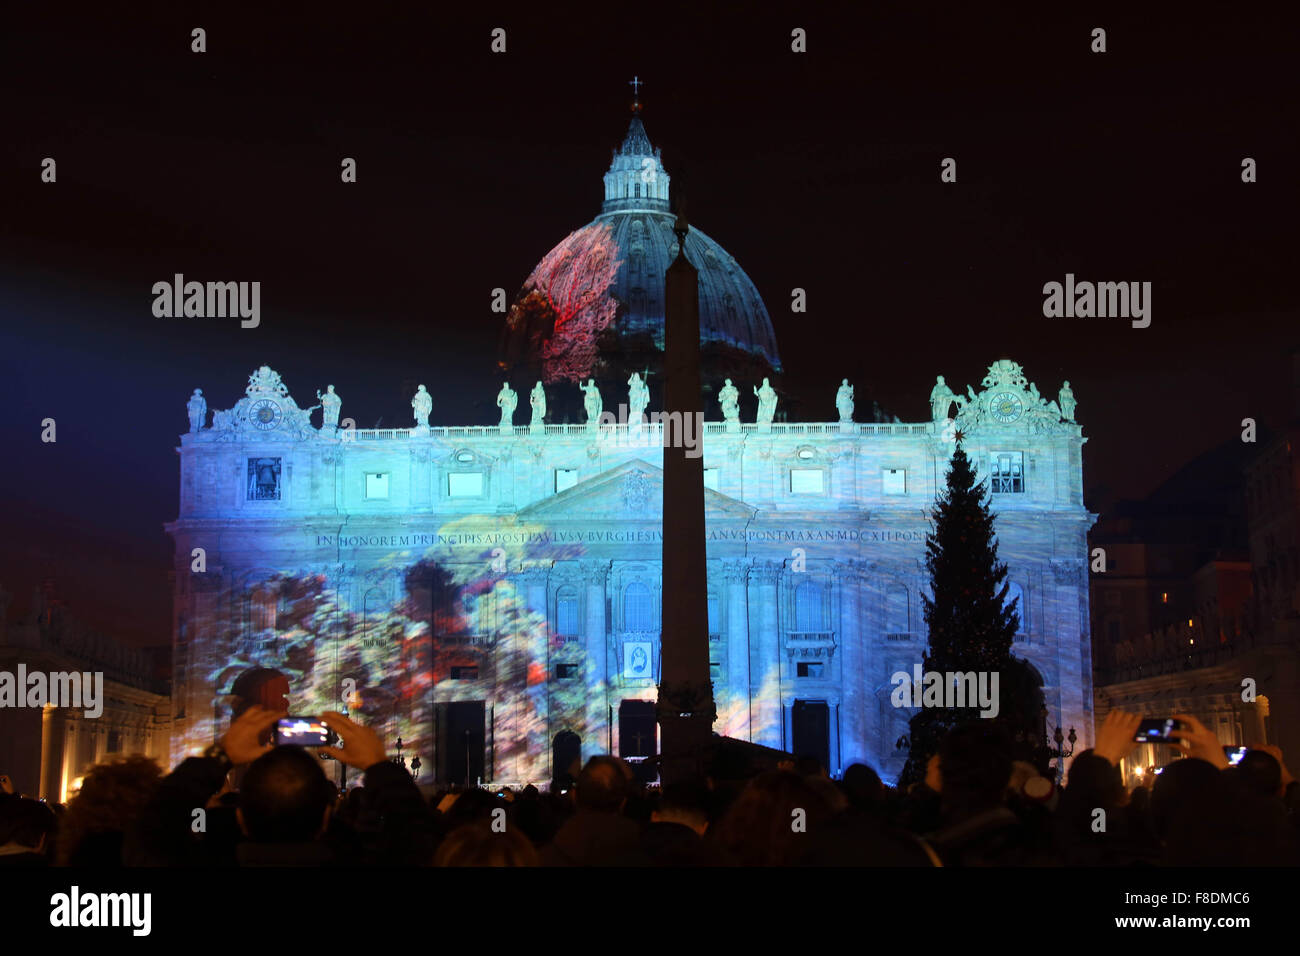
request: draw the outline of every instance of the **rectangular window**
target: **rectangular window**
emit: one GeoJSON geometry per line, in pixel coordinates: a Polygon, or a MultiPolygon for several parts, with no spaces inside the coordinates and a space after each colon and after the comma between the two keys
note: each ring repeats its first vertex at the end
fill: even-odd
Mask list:
{"type": "Polygon", "coordinates": [[[478,666],[454,666],[450,668],[450,679],[460,681],[470,681],[478,679],[478,666]]]}
{"type": "Polygon", "coordinates": [[[906,495],[905,469],[882,469],[883,495],[906,495]]]}
{"type": "Polygon", "coordinates": [[[711,680],[721,680],[721,670],[720,665],[716,662],[710,662],[709,668],[710,670],[710,676],[711,680]]]}
{"type": "Polygon", "coordinates": [[[797,663],[797,676],[801,678],[823,678],[825,665],[823,662],[812,662],[802,661],[797,663]]]}
{"type": "Polygon", "coordinates": [[[990,456],[990,488],[992,493],[1024,493],[1023,452],[993,452],[990,456]]]}
{"type": "Polygon", "coordinates": [[[710,640],[719,640],[721,634],[720,611],[720,605],[719,598],[715,595],[709,595],[707,598],[707,626],[710,640]]]}
{"type": "Polygon", "coordinates": [[[576,663],[562,663],[557,665],[556,672],[556,676],[557,680],[576,680],[580,675],[580,665],[576,663]]]}
{"type": "Polygon", "coordinates": [[[453,472],[448,475],[448,497],[479,497],[483,495],[484,477],[483,472],[453,472]]]}
{"type": "Polygon", "coordinates": [[[380,499],[387,499],[389,495],[389,473],[365,473],[365,498],[369,500],[380,499]]]}
{"type": "Polygon", "coordinates": [[[716,468],[705,468],[703,480],[704,487],[715,491],[719,491],[719,481],[720,469],[716,468]]]}
{"type": "Polygon", "coordinates": [[[795,468],[790,470],[790,490],[791,494],[819,495],[824,494],[825,486],[825,472],[821,469],[813,469],[795,468]]]}
{"type": "Polygon", "coordinates": [[[575,638],[579,635],[578,601],[576,595],[560,594],[557,599],[557,635],[566,638],[575,638]]]}
{"type": "Polygon", "coordinates": [[[555,469],[555,492],[558,493],[563,491],[576,485],[578,481],[578,469],[555,469]]]}

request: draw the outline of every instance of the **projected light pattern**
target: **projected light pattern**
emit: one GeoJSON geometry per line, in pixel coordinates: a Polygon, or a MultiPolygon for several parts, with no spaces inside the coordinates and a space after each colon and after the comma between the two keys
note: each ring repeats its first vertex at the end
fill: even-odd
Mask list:
{"type": "MultiPolygon", "coordinates": [[[[662,482],[660,441],[632,441],[626,426],[520,428],[503,435],[497,426],[341,433],[308,425],[273,371],[252,375],[246,397],[209,426],[181,438],[181,516],[169,525],[177,553],[173,758],[202,749],[228,726],[231,686],[253,668],[273,668],[289,679],[291,711],[308,716],[349,703],[393,747],[422,758],[422,780],[546,782],[576,758],[610,751],[633,757],[653,754],[662,604],[662,482]],[[268,393],[287,410],[279,427],[260,429],[248,411],[268,393]],[[263,464],[270,484],[253,495],[245,481],[250,461],[263,464]],[[193,570],[195,548],[206,553],[206,570],[193,570]]],[[[953,446],[948,420],[910,424],[706,424],[702,445],[705,473],[708,640],[720,734],[820,757],[833,772],[862,759],[892,780],[906,757],[894,745],[906,733],[911,710],[892,706],[890,676],[920,662],[926,645],[921,605],[926,518],[953,446]]],[[[1014,363],[999,362],[961,410],[964,445],[981,476],[1012,474],[993,500],[998,540],[1023,626],[1014,651],[1034,664],[1052,720],[1079,729],[1085,747],[1091,740],[1091,681],[1087,627],[1086,532],[1093,518],[1082,506],[1081,429],[1042,410],[1014,363]],[[985,406],[1009,390],[1042,413],[1009,423],[997,421],[985,406]]]]}
{"type": "Polygon", "coordinates": [[[525,282],[522,302],[513,309],[509,321],[512,327],[550,328],[550,334],[540,333],[540,348],[544,380],[548,383],[580,380],[593,374],[598,354],[598,339],[614,318],[619,303],[609,292],[622,261],[607,224],[595,223],[573,233],[544,258],[525,282]]]}
{"type": "MultiPolygon", "coordinates": [[[[660,151],[652,146],[639,115],[634,116],[605,176],[602,213],[591,223],[566,237],[535,267],[510,310],[505,328],[503,366],[538,366],[546,383],[602,377],[602,355],[613,365],[633,354],[653,366],[649,351],[664,349],[664,274],[677,254],[674,213],[670,212],[670,177],[663,167],[660,151]]],[[[686,243],[686,255],[698,272],[700,336],[703,348],[717,347],[729,356],[748,355],[765,374],[782,370],[770,316],[754,284],[733,256],[692,222],[686,243]]]]}

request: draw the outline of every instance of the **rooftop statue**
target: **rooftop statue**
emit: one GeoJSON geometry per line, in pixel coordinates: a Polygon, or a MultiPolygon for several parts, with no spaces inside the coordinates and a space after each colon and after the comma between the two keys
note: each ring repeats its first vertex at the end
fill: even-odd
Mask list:
{"type": "Polygon", "coordinates": [[[547,400],[542,382],[538,381],[530,393],[531,419],[530,426],[541,426],[544,422],[547,410],[547,400]]]}
{"type": "Polygon", "coordinates": [[[629,393],[628,403],[629,409],[629,423],[638,424],[642,422],[645,410],[649,401],[649,393],[646,384],[638,373],[633,372],[628,379],[629,393]]]}
{"type": "Polygon", "coordinates": [[[584,407],[587,417],[587,424],[592,427],[596,426],[603,411],[603,402],[600,392],[593,379],[589,379],[586,385],[578,384],[579,389],[584,392],[584,407]]]}
{"type": "Polygon", "coordinates": [[[850,385],[847,379],[843,379],[836,396],[836,407],[839,413],[839,420],[841,424],[851,423],[853,419],[854,405],[854,386],[850,385]]]}
{"type": "Polygon", "coordinates": [[[428,429],[428,418],[431,412],[432,404],[431,396],[427,392],[424,385],[420,384],[411,402],[416,425],[428,429]]]}
{"type": "Polygon", "coordinates": [[[1070,422],[1075,422],[1075,410],[1077,406],[1077,401],[1067,379],[1060,390],[1058,397],[1061,417],[1070,422]]]}
{"type": "Polygon", "coordinates": [[[506,382],[496,397],[496,404],[502,410],[499,424],[500,428],[505,429],[512,427],[513,421],[513,415],[517,407],[518,402],[517,393],[506,382]]]}
{"type": "Polygon", "coordinates": [[[939,374],[930,395],[930,399],[933,421],[938,422],[948,419],[951,406],[957,398],[947,385],[943,376],[939,374]]]}
{"type": "Polygon", "coordinates": [[[322,421],[322,428],[337,428],[339,420],[341,405],[341,397],[334,391],[334,387],[331,383],[324,394],[317,390],[316,395],[320,402],[323,410],[322,421]]]}
{"type": "Polygon", "coordinates": [[[777,402],[777,395],[774,389],[770,386],[769,379],[765,377],[761,386],[753,389],[754,393],[759,399],[757,415],[757,423],[764,425],[770,425],[774,418],[777,402]]]}
{"type": "Polygon", "coordinates": [[[740,417],[738,402],[738,390],[733,384],[731,378],[726,378],[723,387],[719,390],[718,397],[724,420],[729,423],[739,423],[740,417]]]}
{"type": "Polygon", "coordinates": [[[188,401],[187,406],[191,432],[197,432],[203,428],[206,420],[207,406],[206,400],[203,398],[201,389],[196,388],[188,401]]]}

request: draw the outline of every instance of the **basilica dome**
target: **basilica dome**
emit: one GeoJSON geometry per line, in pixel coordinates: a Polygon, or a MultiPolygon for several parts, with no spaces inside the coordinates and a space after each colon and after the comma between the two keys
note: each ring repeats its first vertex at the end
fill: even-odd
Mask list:
{"type": "MultiPolygon", "coordinates": [[[[669,203],[669,177],[645,131],[638,104],[634,104],[631,125],[604,178],[605,198],[600,215],[565,238],[544,257],[527,279],[509,313],[502,348],[504,368],[534,371],[546,383],[625,377],[627,370],[658,369],[663,356],[665,315],[665,273],[678,252],[669,203]]],[[[733,257],[714,240],[692,225],[686,238],[686,256],[698,272],[701,347],[706,373],[757,375],[778,373],[781,367],[770,317],[754,284],[733,257]]]]}

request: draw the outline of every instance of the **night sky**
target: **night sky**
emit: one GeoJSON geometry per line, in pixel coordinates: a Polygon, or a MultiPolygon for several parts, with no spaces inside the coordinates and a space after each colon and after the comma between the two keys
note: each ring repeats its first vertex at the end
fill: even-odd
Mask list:
{"type": "Polygon", "coordinates": [[[427,383],[436,424],[494,423],[501,316],[489,308],[494,287],[513,295],[545,252],[600,211],[603,171],[627,127],[631,77],[641,77],[645,125],[694,223],[735,255],[768,303],[786,372],[784,388],[830,420],[840,378],[856,383],[860,415],[873,398],[907,421],[925,420],[936,373],[962,392],[998,357],[1012,357],[1050,398],[1068,377],[1080,403],[1088,506],[1145,494],[1197,455],[1236,436],[1246,415],[1274,428],[1291,415],[1290,350],[1298,345],[1295,26],[1250,4],[1203,14],[1047,12],[1014,17],[967,4],[959,13],[882,13],[866,7],[718,5],[705,11],[662,4],[544,5],[380,17],[369,5],[283,5],[252,15],[180,3],[132,4],[129,16],[46,2],[7,12],[0,54],[6,116],[0,146],[1,583],[22,610],[34,585],[49,577],[87,623],[140,644],[168,641],[170,544],[162,525],[178,512],[178,446],[188,393],[201,386],[213,409],[233,406],[257,365],[276,368],[302,407],[333,382],[359,427],[409,425],[404,385],[427,383]],[[1151,328],[1134,330],[1125,319],[1044,319],[1042,286],[1070,272],[1080,280],[1153,282],[1151,328]],[[241,330],[238,319],[154,318],[151,286],[180,272],[195,280],[262,282],[262,326],[241,330]],[[358,184],[340,183],[341,158],[357,158],[358,184]],[[807,290],[808,314],[790,314],[792,288],[807,290]],[[957,159],[958,183],[940,183],[940,160],[957,159]],[[208,53],[189,52],[193,27],[207,29],[208,53]],[[790,52],[792,28],[808,30],[808,53],[790,52]],[[507,53],[490,53],[490,30],[507,29],[507,53]],[[1256,158],[1259,182],[1241,183],[1241,160],[1256,158]],[[1108,53],[1089,52],[1095,26],[1106,28],[1108,53]],[[58,183],[40,183],[45,156],[57,159],[58,183]],[[39,441],[44,417],[57,420],[58,443],[39,441]]]}

